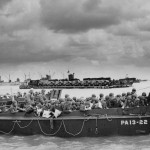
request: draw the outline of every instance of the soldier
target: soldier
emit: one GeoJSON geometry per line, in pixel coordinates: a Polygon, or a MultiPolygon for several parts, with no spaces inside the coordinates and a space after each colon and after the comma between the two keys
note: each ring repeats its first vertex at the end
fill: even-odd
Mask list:
{"type": "Polygon", "coordinates": [[[66,98],[65,96],[65,102],[63,106],[63,112],[68,113],[72,112],[72,99],[68,97],[70,96],[68,94],[66,98]]]}
{"type": "Polygon", "coordinates": [[[48,99],[45,93],[45,89],[42,89],[40,94],[39,95],[39,100],[41,104],[44,104],[46,100],[47,102],[48,100],[48,99]]]}
{"type": "Polygon", "coordinates": [[[134,101],[134,107],[139,107],[140,105],[140,100],[137,96],[134,101]]]}
{"type": "Polygon", "coordinates": [[[121,95],[117,95],[115,98],[116,102],[115,100],[115,107],[117,108],[118,107],[122,107],[121,102],[121,95]]]}
{"type": "Polygon", "coordinates": [[[93,98],[92,102],[93,100],[93,104],[92,109],[97,109],[102,108],[102,104],[100,100],[99,101],[96,97],[94,98],[93,98]]]}
{"type": "Polygon", "coordinates": [[[27,107],[34,103],[34,93],[32,88],[27,95],[26,93],[25,97],[24,95],[25,101],[25,106],[27,107]]]}
{"type": "Polygon", "coordinates": [[[67,94],[65,94],[65,100],[66,102],[68,97],[69,99],[69,95],[67,94]]]}
{"type": "Polygon", "coordinates": [[[100,94],[99,97],[99,99],[102,105],[102,108],[105,109],[107,108],[107,104],[105,98],[104,99],[104,94],[100,94]]]}
{"type": "Polygon", "coordinates": [[[91,103],[93,103],[95,101],[96,97],[96,95],[94,94],[92,94],[91,99],[91,103]]]}
{"type": "Polygon", "coordinates": [[[110,108],[114,108],[115,106],[116,98],[115,100],[114,93],[110,93],[109,96],[110,108]]]}
{"type": "Polygon", "coordinates": [[[147,105],[149,105],[150,107],[150,92],[147,97],[147,105]]]}
{"type": "Polygon", "coordinates": [[[131,93],[131,92],[127,92],[126,97],[132,94],[131,93]]]}
{"type": "Polygon", "coordinates": [[[43,111],[42,113],[43,109],[43,107],[41,103],[38,103],[36,106],[36,110],[37,116],[40,116],[38,117],[42,116],[43,111]]]}
{"type": "Polygon", "coordinates": [[[136,94],[136,90],[137,89],[133,88],[131,94],[131,95],[136,94]]]}
{"type": "Polygon", "coordinates": [[[75,97],[71,98],[76,102],[77,98],[75,97]]]}
{"type": "Polygon", "coordinates": [[[73,111],[77,110],[76,102],[74,101],[72,101],[72,109],[73,111]]]}
{"type": "Polygon", "coordinates": [[[108,94],[107,96],[106,94],[105,99],[107,106],[107,108],[111,108],[110,100],[108,94]]]}
{"type": "Polygon", "coordinates": [[[127,94],[126,93],[122,93],[122,95],[120,99],[120,101],[122,108],[124,108],[126,104],[126,98],[127,94]]]}
{"type": "Polygon", "coordinates": [[[100,96],[99,100],[102,101],[100,100],[104,99],[104,94],[101,93],[99,96],[100,96]]]}
{"type": "Polygon", "coordinates": [[[139,101],[140,105],[141,106],[146,106],[145,103],[145,97],[143,96],[139,96],[140,102],[139,101]]]}
{"type": "Polygon", "coordinates": [[[144,98],[143,97],[145,106],[149,105],[148,104],[148,100],[147,96],[145,92],[143,92],[142,95],[144,98]]]}
{"type": "Polygon", "coordinates": [[[18,108],[18,104],[14,97],[14,95],[10,98],[12,98],[12,103],[10,107],[10,111],[11,113],[15,113],[19,111],[17,110],[18,108]]]}
{"type": "Polygon", "coordinates": [[[132,96],[128,96],[126,102],[126,106],[125,107],[127,108],[134,107],[134,104],[132,100],[132,96]]]}
{"type": "Polygon", "coordinates": [[[89,101],[86,101],[85,104],[85,110],[91,110],[91,106],[89,101]]]}
{"type": "Polygon", "coordinates": [[[104,94],[100,94],[100,98],[99,99],[102,105],[102,108],[105,109],[107,108],[107,104],[105,98],[104,99],[104,94]]]}

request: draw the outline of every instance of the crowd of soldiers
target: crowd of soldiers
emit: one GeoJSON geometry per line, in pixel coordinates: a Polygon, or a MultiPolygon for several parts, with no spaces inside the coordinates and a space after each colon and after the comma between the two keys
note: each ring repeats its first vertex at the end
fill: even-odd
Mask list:
{"type": "Polygon", "coordinates": [[[41,92],[35,92],[35,94],[33,90],[28,91],[30,92],[23,95],[24,99],[24,103],[19,105],[15,96],[12,96],[12,101],[11,105],[9,109],[11,113],[15,113],[19,111],[25,111],[27,114],[33,112],[36,116],[50,118],[48,117],[52,117],[57,118],[62,112],[65,113],[69,113],[76,110],[85,111],[93,109],[99,109],[120,108],[124,109],[125,108],[136,107],[145,106],[149,106],[150,104],[150,93],[148,96],[144,91],[139,97],[136,93],[136,89],[132,89],[132,91],[131,92],[123,93],[120,95],[115,95],[111,92],[110,94],[105,96],[101,93],[98,99],[95,94],[92,94],[91,97],[85,98],[77,98],[75,97],[71,98],[67,93],[64,98],[59,98],[58,100],[54,99],[50,99],[46,96],[44,88],[43,90],[42,88],[41,92]]]}

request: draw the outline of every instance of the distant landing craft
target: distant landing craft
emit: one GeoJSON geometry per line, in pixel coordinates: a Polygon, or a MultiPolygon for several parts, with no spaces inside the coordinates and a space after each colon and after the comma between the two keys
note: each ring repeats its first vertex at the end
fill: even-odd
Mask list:
{"type": "Polygon", "coordinates": [[[42,78],[38,80],[29,80],[20,85],[20,89],[24,89],[33,88],[38,89],[42,88],[49,89],[55,89],[59,88],[64,89],[75,89],[73,88],[79,89],[84,88],[82,89],[91,88],[103,88],[101,89],[117,88],[130,87],[138,79],[134,78],[127,78],[116,80],[113,79],[113,81],[110,77],[104,78],[105,77],[97,78],[85,78],[82,80],[75,78],[74,79],[74,74],[68,73],[68,78],[64,79],[51,79],[51,76],[47,75],[46,76],[45,78],[42,78]]]}

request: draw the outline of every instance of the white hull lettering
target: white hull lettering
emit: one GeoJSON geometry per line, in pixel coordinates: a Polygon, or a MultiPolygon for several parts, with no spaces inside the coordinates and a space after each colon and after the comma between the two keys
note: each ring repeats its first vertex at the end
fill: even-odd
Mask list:
{"type": "Polygon", "coordinates": [[[131,125],[147,125],[148,124],[148,120],[144,119],[146,120],[140,120],[142,119],[138,120],[121,120],[121,125],[126,125],[124,126],[131,125]]]}

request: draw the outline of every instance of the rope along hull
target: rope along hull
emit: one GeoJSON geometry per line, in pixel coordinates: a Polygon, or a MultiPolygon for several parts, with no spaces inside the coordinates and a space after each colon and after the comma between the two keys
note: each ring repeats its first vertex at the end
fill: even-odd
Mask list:
{"type": "Polygon", "coordinates": [[[1,117],[0,120],[0,134],[13,135],[33,135],[38,134],[48,136],[69,137],[98,137],[102,136],[121,135],[134,135],[149,134],[150,132],[150,116],[109,116],[109,118],[106,114],[105,116],[94,115],[92,116],[79,117],[75,116],[70,118],[64,117],[52,120],[50,119],[37,118],[33,117],[29,118],[17,117],[1,117]]]}

